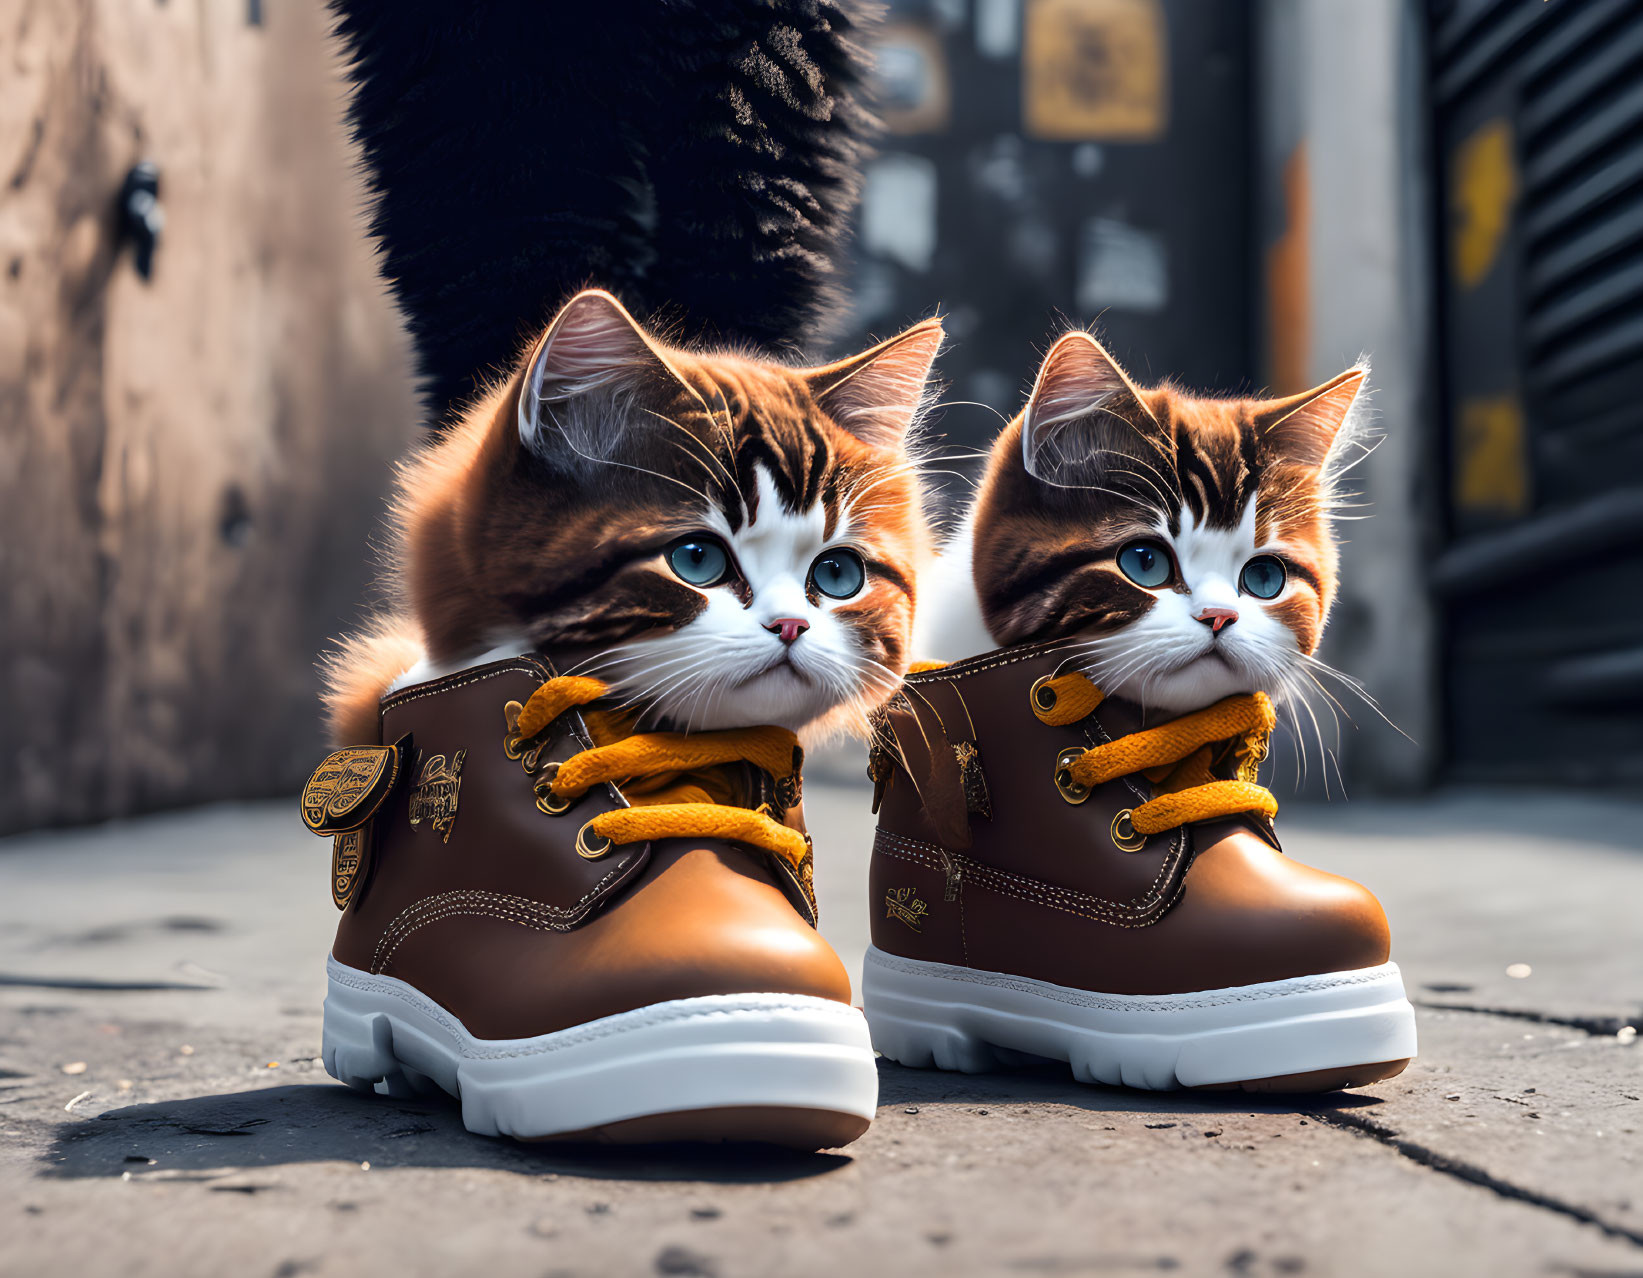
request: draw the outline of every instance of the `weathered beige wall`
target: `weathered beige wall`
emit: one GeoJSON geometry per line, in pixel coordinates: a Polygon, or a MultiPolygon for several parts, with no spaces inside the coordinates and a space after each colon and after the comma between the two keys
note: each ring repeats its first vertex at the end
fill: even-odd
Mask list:
{"type": "Polygon", "coordinates": [[[0,829],[94,819],[173,804],[293,790],[319,749],[313,657],[363,600],[391,459],[414,434],[416,418],[404,341],[359,228],[360,190],[341,128],[341,86],[318,0],[264,3],[264,26],[249,26],[247,0],[0,0],[0,829]],[[128,167],[142,157],[159,163],[167,222],[152,281],[144,283],[115,241],[117,194],[128,167]]]}

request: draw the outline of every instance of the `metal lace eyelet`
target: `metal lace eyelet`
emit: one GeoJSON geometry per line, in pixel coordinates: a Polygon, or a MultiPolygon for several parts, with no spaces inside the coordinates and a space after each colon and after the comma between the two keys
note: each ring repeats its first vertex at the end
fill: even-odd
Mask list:
{"type": "Polygon", "coordinates": [[[1054,773],[1054,782],[1059,793],[1066,802],[1073,805],[1081,804],[1087,800],[1091,792],[1091,788],[1077,783],[1073,778],[1071,771],[1072,765],[1087,752],[1083,748],[1069,747],[1064,749],[1057,755],[1054,773]]]}
{"type": "Polygon", "coordinates": [[[1134,830],[1132,809],[1123,809],[1115,815],[1110,828],[1111,839],[1115,847],[1124,852],[1136,852],[1145,847],[1149,837],[1134,830]]]}
{"type": "Polygon", "coordinates": [[[598,834],[592,830],[591,820],[579,829],[575,843],[575,850],[582,858],[591,860],[600,858],[609,853],[615,845],[610,838],[598,834]]]}
{"type": "Polygon", "coordinates": [[[1051,676],[1046,675],[1039,678],[1031,685],[1029,693],[1030,702],[1036,711],[1047,712],[1053,710],[1057,700],[1056,690],[1049,686],[1051,676]]]}
{"type": "Polygon", "coordinates": [[[523,752],[519,759],[526,773],[536,774],[541,756],[549,743],[545,741],[540,741],[523,752]]]}
{"type": "Polygon", "coordinates": [[[561,765],[557,762],[549,762],[535,784],[536,806],[547,815],[557,816],[569,811],[576,800],[555,795],[552,785],[561,765]]]}
{"type": "Polygon", "coordinates": [[[523,704],[515,700],[509,700],[503,707],[506,730],[503,742],[504,754],[511,759],[518,759],[522,751],[522,741],[517,729],[518,722],[523,712],[523,704]]]}

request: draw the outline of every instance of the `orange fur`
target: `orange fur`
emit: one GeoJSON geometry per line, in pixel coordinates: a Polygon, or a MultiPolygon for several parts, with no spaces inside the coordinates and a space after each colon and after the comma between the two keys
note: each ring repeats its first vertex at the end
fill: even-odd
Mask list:
{"type": "Polygon", "coordinates": [[[329,737],[335,746],[378,743],[378,705],[392,681],[424,656],[420,630],[406,617],[390,616],[376,619],[366,631],[345,638],[338,649],[324,657],[323,668],[325,686],[323,700],[329,737]]]}
{"type": "MultiPolygon", "coordinates": [[[[375,739],[376,702],[391,681],[417,662],[459,663],[515,637],[546,651],[597,651],[639,636],[683,628],[706,607],[705,597],[660,566],[662,549],[701,527],[708,509],[723,511],[732,523],[756,520],[755,467],[767,472],[793,510],[820,501],[831,527],[852,500],[852,546],[877,567],[867,589],[837,614],[857,635],[866,656],[897,678],[906,666],[916,575],[931,551],[918,468],[903,437],[915,425],[940,328],[931,320],[859,356],[820,368],[796,369],[734,353],[698,353],[665,346],[637,328],[609,295],[592,292],[571,300],[508,379],[487,389],[446,432],[402,462],[393,509],[396,545],[389,591],[406,612],[346,641],[326,665],[328,719],[336,741],[375,739]],[[521,405],[545,404],[522,439],[521,405]]],[[[858,722],[871,707],[845,706],[843,718],[858,722]]]]}

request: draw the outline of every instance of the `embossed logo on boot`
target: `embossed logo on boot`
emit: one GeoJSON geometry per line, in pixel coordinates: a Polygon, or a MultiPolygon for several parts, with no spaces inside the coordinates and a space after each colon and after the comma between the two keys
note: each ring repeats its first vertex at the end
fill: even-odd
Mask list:
{"type": "Polygon", "coordinates": [[[335,836],[333,848],[332,879],[333,900],[338,909],[346,909],[358,884],[369,835],[368,827],[341,833],[335,836]]]}
{"type": "Polygon", "coordinates": [[[885,903],[887,910],[886,918],[899,920],[916,932],[921,931],[924,918],[928,910],[927,904],[916,896],[914,889],[908,887],[891,889],[886,893],[885,903]]]}
{"type": "Polygon", "coordinates": [[[458,750],[449,760],[442,754],[430,756],[423,765],[420,779],[411,792],[409,808],[409,820],[413,830],[419,830],[425,822],[448,843],[457,813],[462,770],[466,751],[458,750]]]}

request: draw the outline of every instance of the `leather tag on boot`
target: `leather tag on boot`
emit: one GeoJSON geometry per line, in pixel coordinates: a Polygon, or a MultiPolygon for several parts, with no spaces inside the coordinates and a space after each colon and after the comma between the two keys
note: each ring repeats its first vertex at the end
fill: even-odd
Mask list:
{"type": "Polygon", "coordinates": [[[990,794],[982,767],[978,745],[973,741],[960,741],[953,746],[953,751],[959,766],[961,782],[968,814],[991,820],[990,794]]]}
{"type": "Polygon", "coordinates": [[[338,834],[334,837],[331,881],[333,901],[339,910],[345,910],[366,874],[372,829],[368,825],[338,834]]]}
{"type": "Polygon", "coordinates": [[[394,787],[399,774],[402,751],[396,746],[352,746],[333,752],[317,768],[305,786],[300,800],[303,822],[313,832],[320,835],[336,835],[357,830],[364,826],[394,787]]]}
{"type": "Polygon", "coordinates": [[[873,783],[872,814],[877,815],[881,807],[895,769],[895,757],[892,749],[894,737],[888,722],[886,709],[882,706],[873,711],[869,717],[870,739],[867,769],[868,779],[873,783]]]}

